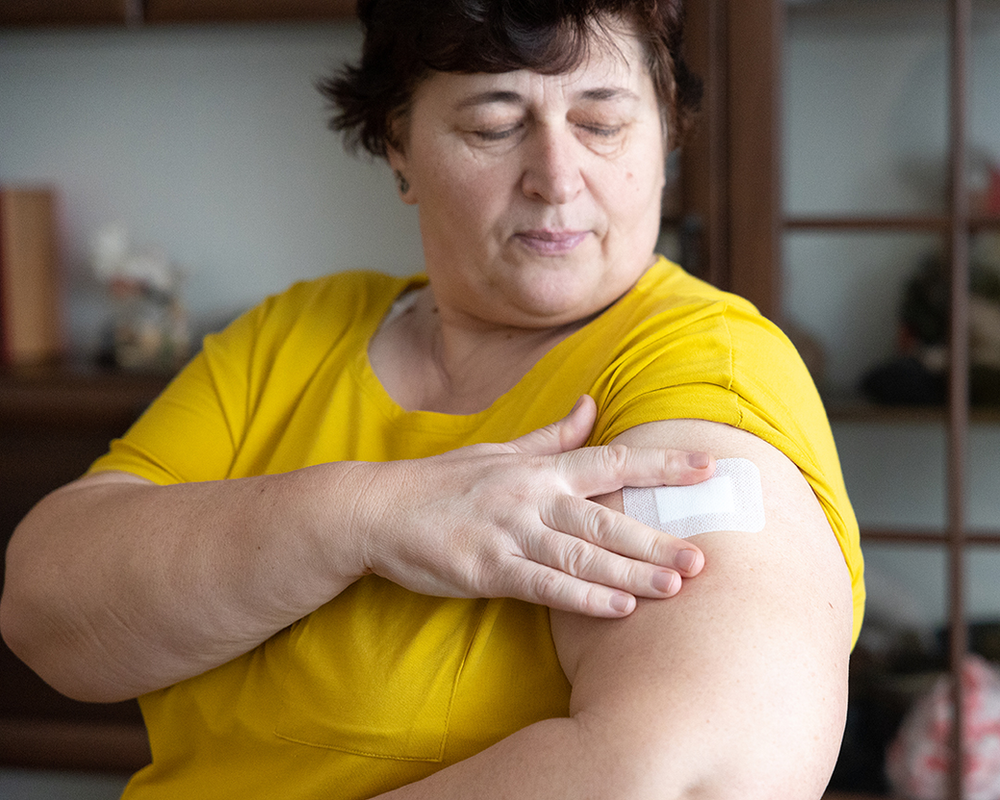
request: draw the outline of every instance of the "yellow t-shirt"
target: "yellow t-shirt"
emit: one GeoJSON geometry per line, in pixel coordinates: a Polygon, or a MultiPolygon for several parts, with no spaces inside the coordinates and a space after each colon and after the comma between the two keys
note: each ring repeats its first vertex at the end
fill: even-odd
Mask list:
{"type": "MultiPolygon", "coordinates": [[[[699,418],[741,427],[775,446],[797,464],[817,494],[844,553],[854,584],[856,638],[864,609],[863,567],[856,522],[847,496],[829,426],[813,384],[789,341],[743,299],[720,292],[661,258],[626,297],[546,354],[520,382],[482,413],[464,415],[404,411],[388,396],[368,364],[367,344],[397,296],[424,281],[366,273],[340,274],[296,285],[241,317],[222,333],[207,338],[203,350],[92,471],[123,469],[161,484],[272,474],[339,459],[375,461],[423,457],[479,442],[505,442],[564,416],[584,392],[594,396],[600,412],[590,444],[605,444],[633,426],[658,419],[699,418]]],[[[410,782],[464,759],[534,721],[568,714],[569,686],[557,662],[546,609],[510,599],[462,600],[418,596],[378,577],[369,577],[248,654],[200,676],[139,699],[152,740],[153,764],[132,779],[125,798],[366,798],[410,782]]]]}

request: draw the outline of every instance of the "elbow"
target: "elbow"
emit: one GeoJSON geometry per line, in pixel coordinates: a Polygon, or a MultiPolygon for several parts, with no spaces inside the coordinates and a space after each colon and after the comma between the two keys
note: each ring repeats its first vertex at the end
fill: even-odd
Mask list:
{"type": "Polygon", "coordinates": [[[842,730],[835,725],[822,732],[811,730],[807,738],[797,741],[776,731],[736,736],[719,731],[698,737],[700,744],[673,739],[655,745],[653,736],[637,747],[633,745],[628,754],[620,753],[597,780],[607,780],[601,796],[653,800],[821,800],[825,793],[839,753],[842,730]]]}
{"type": "Polygon", "coordinates": [[[119,686],[101,685],[95,679],[95,671],[78,668],[82,661],[66,643],[66,637],[45,624],[41,616],[30,612],[31,605],[5,586],[0,602],[0,635],[9,649],[50,687],[72,700],[91,703],[105,703],[116,702],[134,697],[119,686]]]}
{"type": "Polygon", "coordinates": [[[99,685],[95,680],[96,670],[86,666],[87,659],[81,655],[86,634],[72,632],[66,624],[59,624],[60,615],[54,610],[58,605],[47,589],[60,584],[58,576],[43,574],[18,552],[15,541],[8,550],[3,590],[0,600],[0,636],[11,651],[46,683],[60,693],[72,699],[85,702],[114,702],[123,699],[120,688],[99,685]]]}
{"type": "Polygon", "coordinates": [[[55,675],[53,664],[59,660],[53,651],[57,639],[44,622],[44,617],[33,610],[38,607],[21,585],[8,565],[3,592],[0,598],[0,635],[9,650],[44,680],[48,684],[61,693],[73,697],[72,687],[64,686],[55,675]]]}
{"type": "Polygon", "coordinates": [[[745,741],[742,746],[734,744],[729,752],[709,770],[704,770],[681,796],[685,800],[821,800],[826,792],[839,752],[840,734],[827,737],[816,737],[788,748],[758,747],[756,742],[745,741]]]}
{"type": "Polygon", "coordinates": [[[5,583],[3,592],[0,596],[0,637],[10,650],[23,661],[27,643],[23,634],[25,627],[21,621],[17,602],[13,598],[13,592],[10,587],[9,576],[5,583]]]}
{"type": "Polygon", "coordinates": [[[739,758],[726,759],[714,769],[693,775],[689,781],[678,786],[666,795],[674,800],[823,800],[835,764],[817,753],[817,757],[795,764],[782,763],[783,759],[767,758],[752,763],[739,758]]]}
{"type": "Polygon", "coordinates": [[[44,637],[39,635],[39,626],[34,619],[32,608],[36,605],[32,598],[31,588],[36,582],[24,574],[23,560],[18,551],[15,531],[15,538],[11,541],[7,554],[3,589],[0,595],[0,636],[9,649],[20,659],[33,668],[34,655],[44,637]]]}
{"type": "MultiPolygon", "coordinates": [[[[3,592],[0,596],[0,636],[10,651],[51,685],[52,681],[46,678],[46,650],[51,649],[51,638],[44,630],[45,626],[32,611],[34,604],[27,593],[23,590],[8,563],[3,592]]],[[[52,687],[62,691],[59,686],[52,687]]]]}

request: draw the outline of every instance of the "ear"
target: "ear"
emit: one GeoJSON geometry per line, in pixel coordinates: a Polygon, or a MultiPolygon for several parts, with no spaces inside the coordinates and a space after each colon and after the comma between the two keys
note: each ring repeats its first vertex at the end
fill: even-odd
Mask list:
{"type": "Polygon", "coordinates": [[[386,155],[390,167],[396,180],[397,190],[403,202],[414,206],[418,202],[415,188],[409,177],[408,168],[408,160],[402,151],[389,145],[386,155]]]}

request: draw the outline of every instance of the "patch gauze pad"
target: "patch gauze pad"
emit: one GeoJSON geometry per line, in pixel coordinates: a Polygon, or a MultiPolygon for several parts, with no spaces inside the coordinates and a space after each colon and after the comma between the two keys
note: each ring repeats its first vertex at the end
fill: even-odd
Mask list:
{"type": "Polygon", "coordinates": [[[627,487],[623,489],[624,513],[648,526],[680,538],[686,538],[701,533],[717,531],[733,531],[756,533],[762,530],[765,522],[760,473],[755,464],[747,459],[734,458],[718,460],[713,476],[705,481],[695,485],[646,488],[627,487]]]}

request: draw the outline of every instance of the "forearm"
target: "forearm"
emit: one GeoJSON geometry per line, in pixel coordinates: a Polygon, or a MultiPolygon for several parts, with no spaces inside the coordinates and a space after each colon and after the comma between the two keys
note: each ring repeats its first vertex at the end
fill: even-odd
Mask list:
{"type": "Polygon", "coordinates": [[[768,748],[757,747],[752,730],[746,738],[720,721],[718,710],[666,707],[649,709],[660,720],[652,729],[662,731],[652,736],[640,715],[632,725],[622,725],[610,715],[582,714],[575,717],[545,720],[523,729],[474,756],[447,767],[425,779],[377,796],[374,800],[577,800],[584,798],[610,800],[818,800],[829,775],[816,768],[815,758],[800,765],[788,765],[779,752],[757,761],[755,756],[768,748]],[[673,732],[663,735],[662,728],[669,726],[673,732]]]}
{"type": "Polygon", "coordinates": [[[641,800],[642,795],[634,794],[627,783],[615,784],[616,766],[612,755],[596,746],[595,739],[579,721],[571,717],[543,721],[522,729],[475,756],[448,767],[423,780],[378,796],[377,800],[545,800],[565,800],[593,797],[605,800],[641,800]]]}
{"type": "Polygon", "coordinates": [[[630,613],[636,596],[669,597],[702,566],[698,550],[599,507],[585,498],[625,486],[697,482],[711,472],[707,458],[692,465],[687,454],[659,449],[579,448],[593,424],[592,400],[562,421],[507,444],[476,445],[429,458],[375,464],[344,462],[314,466],[281,475],[159,487],[120,472],[92,476],[51,494],[21,523],[11,543],[3,605],[4,636],[27,663],[63,693],[91,700],[122,699],[196,675],[242,654],[331,599],[362,574],[375,573],[417,593],[458,597],[507,596],[576,612],[619,617],[630,613]]]}
{"type": "Polygon", "coordinates": [[[316,467],[284,475],[161,487],[122,475],[94,476],[63,488],[43,500],[18,527],[9,547],[2,613],[4,636],[19,655],[57,689],[82,700],[109,701],[138,695],[205,671],[247,651],[337,594],[361,574],[361,561],[341,520],[350,507],[355,464],[316,467]]]}

